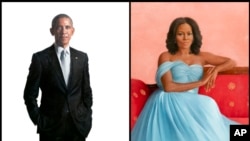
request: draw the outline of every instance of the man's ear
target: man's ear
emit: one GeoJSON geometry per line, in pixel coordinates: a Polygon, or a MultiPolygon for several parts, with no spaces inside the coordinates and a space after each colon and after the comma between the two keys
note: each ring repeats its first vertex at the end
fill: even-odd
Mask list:
{"type": "Polygon", "coordinates": [[[74,26],[73,28],[73,31],[72,36],[74,34],[75,30],[74,26]]]}
{"type": "Polygon", "coordinates": [[[54,36],[54,32],[52,28],[50,28],[50,32],[52,36],[54,36]]]}

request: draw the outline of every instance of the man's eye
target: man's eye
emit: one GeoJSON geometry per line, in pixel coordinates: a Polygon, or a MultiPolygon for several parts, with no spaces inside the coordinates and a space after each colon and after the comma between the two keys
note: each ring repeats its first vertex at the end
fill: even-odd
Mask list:
{"type": "Polygon", "coordinates": [[[55,29],[60,30],[62,29],[62,27],[58,27],[55,29]]]}
{"type": "Polygon", "coordinates": [[[72,27],[70,26],[66,26],[66,29],[70,29],[72,27]]]}
{"type": "MultiPolygon", "coordinates": [[[[58,30],[62,30],[64,27],[60,27],[62,26],[55,28],[58,30]]],[[[71,26],[65,26],[65,30],[66,29],[71,29],[71,26]]]]}

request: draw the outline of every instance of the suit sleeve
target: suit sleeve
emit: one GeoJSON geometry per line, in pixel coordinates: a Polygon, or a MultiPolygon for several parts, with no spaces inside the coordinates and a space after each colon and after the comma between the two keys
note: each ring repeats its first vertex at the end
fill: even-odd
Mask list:
{"type": "Polygon", "coordinates": [[[39,115],[39,110],[37,102],[37,98],[39,93],[39,88],[40,80],[42,72],[42,69],[40,60],[38,55],[37,54],[33,54],[32,59],[32,61],[29,68],[29,74],[28,74],[26,83],[24,91],[24,99],[27,110],[30,117],[33,123],[36,125],[38,121],[39,115]]]}
{"type": "Polygon", "coordinates": [[[83,89],[82,93],[83,91],[82,95],[83,93],[83,101],[85,105],[88,109],[91,109],[91,107],[93,103],[92,94],[92,90],[90,85],[90,81],[89,70],[88,58],[87,54],[85,54],[84,69],[83,74],[84,72],[83,76],[82,91],[83,89]]]}

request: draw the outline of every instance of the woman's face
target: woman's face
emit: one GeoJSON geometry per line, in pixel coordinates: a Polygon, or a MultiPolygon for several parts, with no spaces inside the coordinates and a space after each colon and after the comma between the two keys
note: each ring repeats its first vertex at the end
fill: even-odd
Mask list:
{"type": "Polygon", "coordinates": [[[185,49],[190,48],[193,42],[193,36],[192,29],[190,25],[186,23],[179,25],[177,29],[176,36],[176,42],[179,49],[185,49]]]}

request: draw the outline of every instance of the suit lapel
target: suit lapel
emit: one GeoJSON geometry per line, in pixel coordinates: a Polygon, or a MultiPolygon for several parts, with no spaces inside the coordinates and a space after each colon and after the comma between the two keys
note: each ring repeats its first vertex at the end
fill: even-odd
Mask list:
{"type": "Polygon", "coordinates": [[[77,73],[77,69],[79,64],[77,63],[79,60],[78,54],[70,47],[70,56],[71,60],[70,67],[70,71],[68,86],[66,86],[66,84],[64,80],[63,74],[60,64],[54,47],[53,44],[49,52],[49,56],[51,57],[52,65],[53,68],[55,72],[56,76],[60,81],[62,86],[66,89],[70,89],[73,84],[73,80],[76,79],[73,77],[80,77],[75,73],[77,73]]]}
{"type": "Polygon", "coordinates": [[[69,78],[68,87],[69,89],[72,84],[73,79],[74,75],[75,63],[75,55],[76,55],[74,51],[70,48],[70,56],[71,60],[70,63],[71,61],[70,66],[70,75],[69,78]]]}
{"type": "Polygon", "coordinates": [[[82,76],[78,74],[80,72],[78,71],[82,71],[78,68],[81,66],[79,66],[80,64],[79,63],[80,59],[79,61],[79,57],[78,55],[80,54],[76,53],[76,51],[74,49],[70,48],[71,63],[70,68],[70,73],[68,85],[68,89],[69,89],[73,86],[71,85],[74,85],[74,81],[78,79],[76,78],[82,76]]]}
{"type": "Polygon", "coordinates": [[[60,80],[62,87],[63,85],[66,89],[67,88],[66,85],[65,81],[64,80],[63,73],[61,68],[60,63],[57,56],[54,46],[53,44],[49,52],[49,55],[51,58],[52,67],[55,72],[56,76],[60,80]]]}

